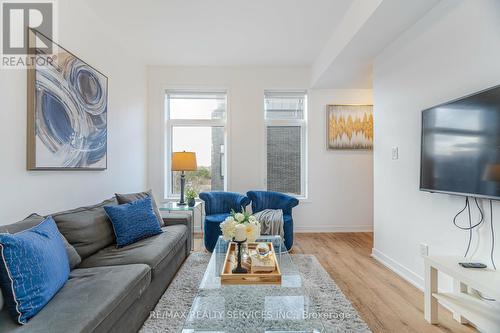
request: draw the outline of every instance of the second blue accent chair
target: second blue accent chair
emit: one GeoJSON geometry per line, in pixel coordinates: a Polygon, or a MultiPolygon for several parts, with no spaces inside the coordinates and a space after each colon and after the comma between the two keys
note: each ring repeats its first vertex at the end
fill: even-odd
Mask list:
{"type": "Polygon", "coordinates": [[[248,191],[247,195],[252,204],[252,212],[256,213],[266,209],[280,209],[283,211],[284,227],[284,242],[287,249],[290,250],[293,245],[293,227],[292,208],[298,205],[299,201],[293,197],[279,192],[263,191],[248,191]]]}
{"type": "Polygon", "coordinates": [[[212,252],[220,235],[221,235],[220,224],[229,216],[232,209],[239,212],[250,203],[250,199],[242,194],[231,192],[203,192],[198,195],[205,203],[205,215],[206,213],[204,224],[204,240],[205,246],[208,251],[212,252]]]}

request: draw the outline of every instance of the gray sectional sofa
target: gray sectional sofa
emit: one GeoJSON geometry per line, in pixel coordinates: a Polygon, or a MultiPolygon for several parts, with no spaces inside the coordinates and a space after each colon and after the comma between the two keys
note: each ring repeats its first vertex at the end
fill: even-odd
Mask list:
{"type": "MultiPolygon", "coordinates": [[[[112,226],[104,211],[103,206],[118,204],[115,197],[93,206],[83,207],[59,213],[51,214],[60,231],[81,257],[81,263],[71,270],[69,279],[64,286],[42,310],[25,325],[21,326],[15,323],[9,316],[5,308],[0,313],[0,333],[70,332],[137,332],[159,299],[190,252],[191,246],[191,218],[183,215],[164,218],[163,233],[140,241],[122,248],[116,248],[112,226]]],[[[9,225],[0,226],[0,232],[17,232],[31,227],[39,223],[44,217],[34,215],[22,221],[9,225]]]]}

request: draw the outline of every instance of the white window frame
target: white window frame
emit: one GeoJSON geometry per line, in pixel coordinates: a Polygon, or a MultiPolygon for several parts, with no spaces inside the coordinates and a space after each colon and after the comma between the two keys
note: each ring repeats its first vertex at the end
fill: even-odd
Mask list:
{"type": "Polygon", "coordinates": [[[164,196],[166,200],[179,198],[181,194],[176,194],[172,193],[172,182],[171,159],[173,151],[172,145],[173,139],[173,127],[222,127],[224,130],[224,153],[223,170],[225,170],[224,181],[224,191],[227,191],[229,177],[228,176],[228,130],[227,126],[229,114],[229,93],[227,89],[212,89],[208,88],[198,89],[181,89],[169,88],[164,90],[164,106],[163,110],[164,118],[164,144],[166,155],[163,172],[164,186],[164,196]],[[223,119],[170,119],[170,111],[169,94],[173,93],[220,93],[226,95],[226,107],[225,114],[223,119]]]}
{"type": "Polygon", "coordinates": [[[264,129],[264,186],[267,190],[268,181],[267,176],[267,128],[271,126],[274,127],[280,127],[297,126],[301,128],[301,194],[289,193],[285,193],[302,200],[307,199],[308,195],[308,149],[308,91],[305,89],[296,89],[292,90],[282,89],[265,89],[263,96],[263,108],[265,128],[264,129]],[[304,93],[304,114],[303,119],[267,119],[265,101],[266,93],[281,93],[279,92],[288,93],[304,93]]]}

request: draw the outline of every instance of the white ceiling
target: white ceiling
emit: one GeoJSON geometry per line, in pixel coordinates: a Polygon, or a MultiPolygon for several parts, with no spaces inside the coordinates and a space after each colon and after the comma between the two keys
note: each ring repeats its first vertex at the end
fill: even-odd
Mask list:
{"type": "Polygon", "coordinates": [[[311,88],[372,88],[372,61],[380,52],[414,24],[440,0],[220,0],[79,0],[99,23],[105,26],[103,33],[119,49],[125,50],[144,65],[191,66],[302,66],[311,68],[311,88]]]}
{"type": "Polygon", "coordinates": [[[353,1],[349,0],[161,0],[145,0],[141,1],[119,0],[89,0],[85,2],[91,11],[113,30],[117,42],[137,51],[148,65],[197,65],[220,66],[311,66],[353,1]]]}
{"type": "Polygon", "coordinates": [[[416,1],[396,0],[354,0],[351,6],[314,64],[312,68],[312,86],[316,88],[372,88],[372,72],[373,62],[377,55],[420,19],[441,0],[420,0],[416,1]]]}

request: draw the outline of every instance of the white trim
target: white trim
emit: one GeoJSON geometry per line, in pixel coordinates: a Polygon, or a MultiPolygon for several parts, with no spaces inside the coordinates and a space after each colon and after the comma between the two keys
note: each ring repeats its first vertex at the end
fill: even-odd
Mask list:
{"type": "Polygon", "coordinates": [[[166,127],[184,126],[189,127],[223,127],[226,125],[225,120],[217,119],[213,120],[207,119],[170,119],[166,125],[166,127]]]}
{"type": "Polygon", "coordinates": [[[309,132],[310,132],[308,124],[309,124],[309,91],[305,89],[304,110],[304,123],[302,127],[302,149],[303,149],[301,161],[302,174],[301,177],[301,192],[302,192],[300,197],[306,199],[308,198],[309,182],[309,175],[308,171],[309,165],[308,161],[309,161],[308,147],[309,143],[309,132]]]}
{"type": "MultiPolygon", "coordinates": [[[[167,197],[166,192],[166,185],[168,180],[166,178],[166,170],[168,169],[167,162],[168,164],[167,153],[167,146],[168,148],[167,142],[168,134],[166,130],[165,131],[166,125],[166,117],[165,113],[166,103],[165,104],[166,98],[166,94],[167,88],[161,88],[161,92],[160,95],[162,96],[160,118],[160,122],[161,130],[160,128],[161,138],[160,143],[161,169],[160,167],[161,172],[160,176],[161,186],[161,194],[163,198],[167,197]]],[[[147,154],[153,154],[150,150],[147,154]]]]}
{"type": "MultiPolygon", "coordinates": [[[[415,287],[422,292],[424,291],[424,279],[416,273],[395,261],[395,260],[386,255],[382,252],[372,247],[372,252],[371,257],[379,262],[387,268],[411,284],[415,287]]],[[[438,303],[452,313],[454,312],[452,308],[447,304],[440,301],[438,303]]],[[[439,292],[446,291],[440,288],[439,287],[439,292]]]]}
{"type": "Polygon", "coordinates": [[[161,120],[162,146],[161,157],[162,155],[161,179],[163,200],[170,200],[174,198],[178,198],[178,196],[172,193],[170,188],[171,180],[171,173],[166,171],[171,169],[171,160],[167,157],[172,155],[172,131],[173,127],[222,127],[224,130],[224,147],[225,151],[224,156],[225,171],[224,184],[224,191],[228,191],[230,178],[229,157],[229,137],[230,103],[230,93],[228,88],[214,87],[207,86],[205,87],[178,87],[170,86],[168,87],[162,87],[162,105],[161,120]],[[226,107],[224,119],[169,119],[169,110],[166,101],[168,97],[168,91],[181,92],[215,92],[225,94],[226,98],[226,107]]]}
{"type": "Polygon", "coordinates": [[[371,257],[373,258],[401,277],[407,281],[420,290],[423,291],[424,281],[422,277],[417,274],[394,260],[380,251],[372,247],[372,252],[371,257]]]}
{"type": "Polygon", "coordinates": [[[268,126],[298,126],[303,127],[301,126],[306,126],[306,122],[307,123],[305,119],[265,119],[265,125],[268,126]]]}
{"type": "Polygon", "coordinates": [[[359,225],[355,226],[351,225],[308,225],[306,226],[294,225],[294,231],[300,233],[306,233],[329,232],[373,232],[373,225],[359,225]]]}
{"type": "Polygon", "coordinates": [[[262,113],[264,120],[264,125],[263,134],[264,138],[263,159],[263,188],[267,189],[267,128],[270,126],[280,127],[281,126],[295,126],[300,127],[301,143],[301,194],[285,193],[298,199],[307,200],[308,196],[308,141],[309,132],[308,125],[309,91],[306,89],[266,89],[263,91],[262,102],[263,108],[262,113]],[[266,92],[271,93],[297,93],[304,94],[304,119],[266,119],[265,104],[266,92]]]}

